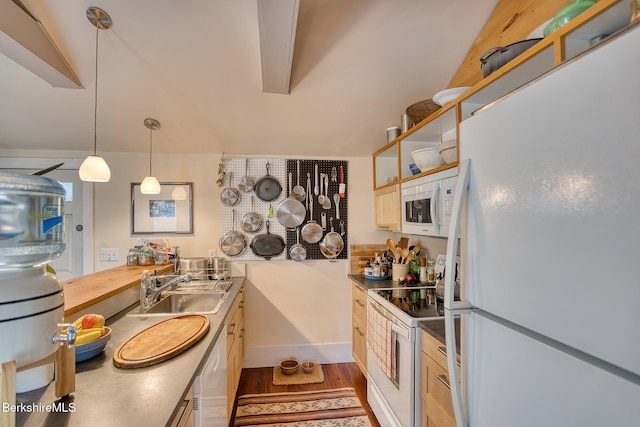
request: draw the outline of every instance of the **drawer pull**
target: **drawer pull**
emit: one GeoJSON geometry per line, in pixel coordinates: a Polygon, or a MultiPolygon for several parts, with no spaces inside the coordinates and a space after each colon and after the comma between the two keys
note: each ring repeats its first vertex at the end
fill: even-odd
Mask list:
{"type": "Polygon", "coordinates": [[[244,338],[244,335],[245,329],[243,329],[245,328],[241,329],[240,333],[239,338],[244,338]]]}
{"type": "Polygon", "coordinates": [[[441,383],[449,389],[451,389],[450,384],[446,376],[444,375],[438,375],[437,378],[441,383]]]}
{"type": "Polygon", "coordinates": [[[356,326],[355,328],[354,326],[354,328],[358,334],[362,337],[364,336],[364,334],[360,329],[360,328],[356,326]]]}
{"type": "Polygon", "coordinates": [[[365,304],[361,301],[356,299],[355,301],[360,307],[364,308],[365,306],[365,304]]]}
{"type": "Polygon", "coordinates": [[[380,229],[390,229],[390,226],[388,225],[378,225],[377,228],[380,229]]]}
{"type": "Polygon", "coordinates": [[[229,325],[229,327],[227,331],[227,335],[234,335],[236,326],[235,322],[234,324],[229,325]]]}
{"type": "MultiPolygon", "coordinates": [[[[447,356],[446,347],[438,347],[438,351],[446,358],[447,356]]],[[[460,366],[461,366],[459,361],[457,361],[457,365],[460,366]]]]}
{"type": "Polygon", "coordinates": [[[240,300],[239,308],[244,308],[244,304],[245,302],[243,299],[241,302],[240,300]]]}

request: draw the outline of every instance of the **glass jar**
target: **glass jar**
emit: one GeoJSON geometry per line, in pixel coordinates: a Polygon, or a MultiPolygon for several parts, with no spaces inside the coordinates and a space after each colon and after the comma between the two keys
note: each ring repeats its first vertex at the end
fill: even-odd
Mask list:
{"type": "Polygon", "coordinates": [[[427,261],[427,282],[430,283],[434,283],[435,281],[435,261],[431,260],[427,261]]]}

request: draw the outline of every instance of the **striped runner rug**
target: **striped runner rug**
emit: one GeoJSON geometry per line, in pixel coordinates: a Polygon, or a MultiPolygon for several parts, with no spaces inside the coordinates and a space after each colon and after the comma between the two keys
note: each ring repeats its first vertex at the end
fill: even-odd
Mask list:
{"type": "Polygon", "coordinates": [[[247,394],[239,397],[236,415],[234,422],[235,427],[256,426],[280,426],[295,427],[299,426],[310,427],[370,427],[371,423],[353,388],[343,388],[339,389],[297,392],[254,394],[247,394]]]}

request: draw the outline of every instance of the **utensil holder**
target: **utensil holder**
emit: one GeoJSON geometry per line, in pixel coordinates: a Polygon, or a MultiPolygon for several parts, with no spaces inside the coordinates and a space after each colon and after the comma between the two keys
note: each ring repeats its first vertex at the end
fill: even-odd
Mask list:
{"type": "Polygon", "coordinates": [[[404,279],[408,272],[408,264],[392,264],[392,280],[394,281],[398,281],[402,279],[404,279]]]}

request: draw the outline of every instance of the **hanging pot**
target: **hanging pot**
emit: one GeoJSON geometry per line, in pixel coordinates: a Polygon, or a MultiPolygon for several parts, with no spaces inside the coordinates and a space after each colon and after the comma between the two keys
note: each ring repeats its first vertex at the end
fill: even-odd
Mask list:
{"type": "Polygon", "coordinates": [[[299,226],[296,230],[296,243],[290,249],[290,258],[297,262],[305,260],[307,256],[307,251],[305,247],[299,242],[300,236],[300,231],[299,226]]]}
{"type": "Polygon", "coordinates": [[[241,178],[238,184],[238,187],[240,191],[247,193],[252,192],[255,184],[252,178],[248,176],[248,164],[249,160],[247,157],[245,160],[245,176],[241,178]]]}
{"type": "MultiPolygon", "coordinates": [[[[276,217],[279,223],[285,227],[291,229],[299,226],[303,223],[306,216],[306,210],[303,204],[298,200],[292,197],[289,191],[289,197],[279,203],[276,210],[276,217]]],[[[289,175],[289,188],[291,188],[291,172],[289,175]]]]}
{"type": "Polygon", "coordinates": [[[334,231],[333,221],[333,217],[331,217],[330,220],[331,227],[331,231],[326,234],[322,242],[326,249],[332,253],[336,253],[336,257],[341,253],[344,248],[344,242],[341,235],[334,231]]]}
{"type": "Polygon", "coordinates": [[[246,241],[244,236],[242,233],[235,231],[235,208],[232,211],[232,230],[227,232],[220,238],[219,245],[222,251],[228,256],[233,257],[238,256],[242,254],[246,248],[246,241]]]}
{"type": "Polygon", "coordinates": [[[323,241],[319,241],[319,247],[322,254],[324,256],[332,262],[335,262],[336,258],[339,254],[327,248],[323,241]]]}
{"type": "MultiPolygon", "coordinates": [[[[306,198],[310,208],[310,214],[308,222],[303,226],[302,231],[302,238],[307,242],[311,244],[318,243],[322,238],[323,232],[322,228],[313,218],[313,212],[314,198],[310,196],[306,198]]],[[[310,195],[311,185],[311,181],[308,173],[307,184],[307,194],[310,195]]]]}
{"type": "Polygon", "coordinates": [[[263,219],[261,215],[255,212],[254,205],[254,197],[252,194],[251,199],[251,212],[246,213],[243,217],[241,221],[241,226],[244,231],[248,233],[253,233],[257,232],[261,230],[263,226],[263,219]]]}
{"type": "Polygon", "coordinates": [[[282,187],[279,181],[274,177],[269,174],[269,161],[266,164],[266,175],[259,179],[255,185],[254,190],[259,199],[266,202],[272,201],[278,198],[282,190],[282,187]]]}
{"type": "Polygon", "coordinates": [[[222,192],[220,196],[222,202],[225,206],[230,207],[235,206],[239,203],[240,199],[240,192],[235,188],[231,187],[232,177],[232,173],[231,171],[228,173],[229,177],[229,187],[226,187],[222,192]]]}
{"type": "Polygon", "coordinates": [[[286,245],[282,237],[276,234],[271,234],[269,231],[269,219],[266,222],[266,234],[261,234],[254,237],[251,242],[250,246],[255,255],[265,258],[266,260],[270,260],[272,257],[280,255],[286,247],[286,245]]]}

